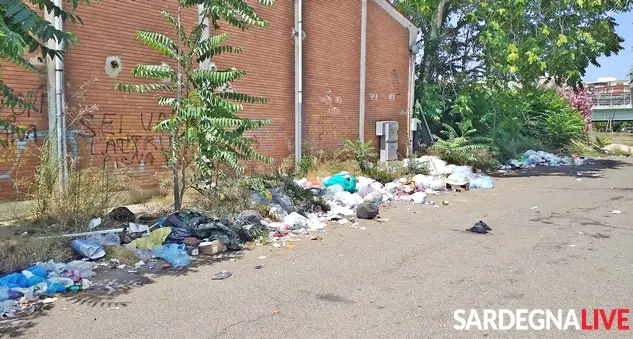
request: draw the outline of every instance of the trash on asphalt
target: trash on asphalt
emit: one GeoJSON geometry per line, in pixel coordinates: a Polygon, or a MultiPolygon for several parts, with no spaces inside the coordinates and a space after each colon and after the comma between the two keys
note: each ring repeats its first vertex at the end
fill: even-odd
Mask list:
{"type": "Polygon", "coordinates": [[[613,209],[612,214],[621,214],[623,213],[619,210],[614,210],[613,209]]]}
{"type": "Polygon", "coordinates": [[[474,224],[471,228],[470,228],[466,230],[474,233],[485,234],[492,230],[486,223],[482,221],[478,221],[478,222],[474,224]]]}
{"type": "Polygon", "coordinates": [[[357,217],[360,219],[374,219],[378,216],[379,212],[379,208],[377,204],[371,203],[366,202],[361,204],[360,204],[357,209],[357,217]]]}
{"type": "Polygon", "coordinates": [[[228,271],[222,271],[212,275],[212,280],[224,280],[232,276],[232,273],[228,271]]]}

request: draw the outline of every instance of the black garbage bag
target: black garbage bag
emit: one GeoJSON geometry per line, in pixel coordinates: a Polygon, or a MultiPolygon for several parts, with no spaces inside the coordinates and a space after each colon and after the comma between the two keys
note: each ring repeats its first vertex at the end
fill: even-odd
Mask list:
{"type": "Polygon", "coordinates": [[[253,240],[257,234],[261,234],[266,228],[261,222],[263,218],[259,212],[252,210],[246,210],[241,212],[236,216],[232,226],[236,231],[243,242],[248,242],[253,240]]]}
{"type": "Polygon", "coordinates": [[[113,221],[117,222],[126,223],[133,222],[137,219],[134,213],[130,211],[127,207],[117,207],[112,210],[108,215],[113,221]]]}
{"type": "Polygon", "coordinates": [[[360,219],[373,219],[377,217],[379,213],[379,208],[376,204],[368,202],[364,202],[357,207],[357,217],[360,219]]]}
{"type": "Polygon", "coordinates": [[[182,228],[190,232],[191,236],[202,239],[208,238],[210,241],[217,240],[222,241],[230,250],[240,250],[242,247],[240,243],[240,238],[237,232],[233,229],[226,226],[229,222],[214,219],[199,212],[191,211],[181,211],[171,214],[165,221],[165,226],[182,228]]]}
{"type": "Polygon", "coordinates": [[[472,232],[474,233],[485,234],[492,230],[485,222],[481,221],[480,221],[476,223],[470,228],[466,230],[472,232]]]}
{"type": "Polygon", "coordinates": [[[272,196],[272,202],[275,204],[279,205],[284,211],[288,212],[288,210],[293,204],[292,200],[284,193],[282,189],[270,189],[270,192],[272,196]]]}

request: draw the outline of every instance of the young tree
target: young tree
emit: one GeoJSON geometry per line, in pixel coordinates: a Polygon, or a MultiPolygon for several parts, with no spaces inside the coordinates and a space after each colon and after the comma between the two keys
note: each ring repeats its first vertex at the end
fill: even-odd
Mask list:
{"type": "MultiPolygon", "coordinates": [[[[65,0],[72,7],[72,11],[65,11],[58,7],[50,0],[0,0],[0,60],[6,61],[34,72],[43,72],[25,58],[26,52],[30,53],[40,49],[43,58],[49,57],[53,59],[57,57],[63,57],[63,51],[50,49],[44,44],[51,39],[65,44],[76,42],[77,38],[70,32],[63,32],[57,29],[50,23],[42,18],[40,14],[34,11],[28,4],[39,9],[61,17],[62,21],[81,22],[80,18],[71,13],[83,2],[89,4],[91,0],[65,0]]],[[[0,77],[0,92],[3,97],[0,101],[0,109],[7,107],[26,107],[36,110],[33,104],[24,101],[15,94],[14,90],[10,87],[0,77]]],[[[0,126],[9,131],[16,131],[18,127],[0,119],[0,126]]],[[[0,141],[0,146],[5,146],[4,141],[0,141]]]]}
{"type": "MultiPolygon", "coordinates": [[[[230,83],[243,77],[247,73],[236,69],[217,70],[213,67],[209,69],[200,69],[198,65],[224,53],[239,53],[242,49],[224,44],[230,37],[225,33],[202,40],[202,34],[206,27],[204,23],[196,24],[187,35],[181,23],[180,14],[182,7],[199,4],[195,1],[178,2],[178,14],[176,18],[164,11],[160,13],[173,27],[178,38],[177,42],[162,34],[153,32],[138,32],[136,37],[156,51],[172,59],[177,65],[176,70],[167,64],[157,65],[137,65],[131,72],[136,78],[157,80],[161,82],[139,85],[117,84],[116,89],[129,92],[135,91],[141,93],[154,91],[173,94],[159,96],[159,104],[172,107],[173,115],[156,126],[156,130],[171,132],[171,153],[168,165],[172,168],[174,183],[174,209],[180,210],[182,196],[191,183],[186,182],[184,171],[191,156],[197,168],[198,179],[207,181],[217,179],[220,172],[220,166],[224,165],[237,172],[243,172],[240,160],[271,161],[252,150],[254,139],[244,136],[245,132],[269,124],[269,120],[255,121],[237,115],[243,108],[240,102],[253,103],[264,103],[268,100],[232,91],[230,83]]],[[[220,19],[245,30],[248,25],[264,26],[265,22],[255,15],[254,10],[243,1],[225,0],[213,0],[207,6],[205,12],[214,28],[218,28],[220,19]]],[[[272,5],[272,1],[264,0],[263,3],[272,5]]]]}

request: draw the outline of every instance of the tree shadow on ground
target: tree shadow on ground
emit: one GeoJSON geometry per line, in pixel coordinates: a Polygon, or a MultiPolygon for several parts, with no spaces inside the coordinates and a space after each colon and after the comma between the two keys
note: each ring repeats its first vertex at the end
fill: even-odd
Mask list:
{"type": "Polygon", "coordinates": [[[92,280],[93,284],[90,289],[67,296],[65,300],[74,304],[85,306],[107,308],[126,307],[128,302],[122,301],[116,301],[120,296],[129,294],[135,288],[155,283],[156,278],[163,276],[185,276],[199,272],[199,267],[208,266],[220,262],[227,261],[233,259],[241,259],[244,255],[244,251],[249,249],[245,248],[241,251],[231,251],[213,256],[201,255],[193,258],[192,262],[188,267],[181,269],[176,269],[172,267],[165,269],[162,268],[166,262],[162,260],[158,260],[154,268],[150,270],[146,265],[137,270],[133,266],[122,269],[104,269],[96,271],[98,275],[92,280]],[[138,273],[128,272],[130,271],[138,271],[138,273]]]}
{"type": "Polygon", "coordinates": [[[49,304],[45,304],[38,308],[31,314],[27,316],[18,318],[10,319],[0,319],[0,339],[19,338],[24,336],[27,329],[34,327],[37,323],[35,320],[40,317],[44,316],[55,306],[54,302],[49,304]]]}
{"type": "MultiPolygon", "coordinates": [[[[114,269],[104,268],[96,270],[97,275],[92,280],[92,286],[87,290],[61,296],[66,301],[76,305],[114,309],[127,307],[129,302],[116,300],[121,296],[128,294],[136,288],[155,283],[156,278],[163,276],[186,276],[192,273],[200,272],[198,268],[233,259],[241,259],[248,248],[245,248],[241,251],[231,251],[213,256],[201,255],[193,258],[192,263],[184,269],[162,268],[166,262],[158,259],[156,265],[151,271],[146,265],[138,270],[131,266],[120,269],[114,269]],[[139,273],[128,272],[131,270],[139,273]]],[[[36,318],[46,315],[47,311],[54,307],[56,303],[46,305],[31,315],[19,318],[4,320],[0,320],[0,339],[22,337],[28,329],[37,325],[36,318]]]]}
{"type": "Polygon", "coordinates": [[[616,159],[597,159],[593,160],[587,160],[583,166],[570,166],[552,167],[540,166],[532,168],[517,170],[510,170],[504,173],[497,173],[491,174],[491,176],[501,178],[518,178],[529,177],[552,176],[562,176],[581,177],[584,179],[594,179],[602,177],[602,173],[599,173],[605,170],[616,169],[633,166],[633,162],[629,161],[624,161],[616,159]]]}

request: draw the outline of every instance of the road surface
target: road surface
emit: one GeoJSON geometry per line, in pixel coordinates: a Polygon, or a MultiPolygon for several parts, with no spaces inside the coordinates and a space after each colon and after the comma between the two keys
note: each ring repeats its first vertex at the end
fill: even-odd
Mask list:
{"type": "MultiPolygon", "coordinates": [[[[547,309],[626,308],[633,306],[633,224],[630,219],[633,212],[633,161],[617,158],[582,168],[582,177],[574,170],[522,172],[519,177],[495,178],[495,189],[446,194],[434,200],[449,200],[450,205],[438,207],[395,203],[381,211],[382,216],[391,220],[386,223],[363,221],[364,230],[338,225],[329,227],[321,242],[304,238],[293,248],[258,247],[238,254],[235,261],[195,262],[188,271],[168,271],[159,275],[106,281],[116,291],[84,293],[58,300],[52,308],[25,320],[0,323],[0,337],[49,338],[437,338],[551,338],[606,337],[605,332],[551,331],[456,331],[453,314],[456,309],[547,309]],[[494,230],[485,236],[463,231],[478,220],[485,220],[494,230]],[[228,280],[213,281],[210,276],[223,269],[234,273],[228,280]]],[[[630,337],[631,333],[608,333],[609,337],[630,337]]]]}

